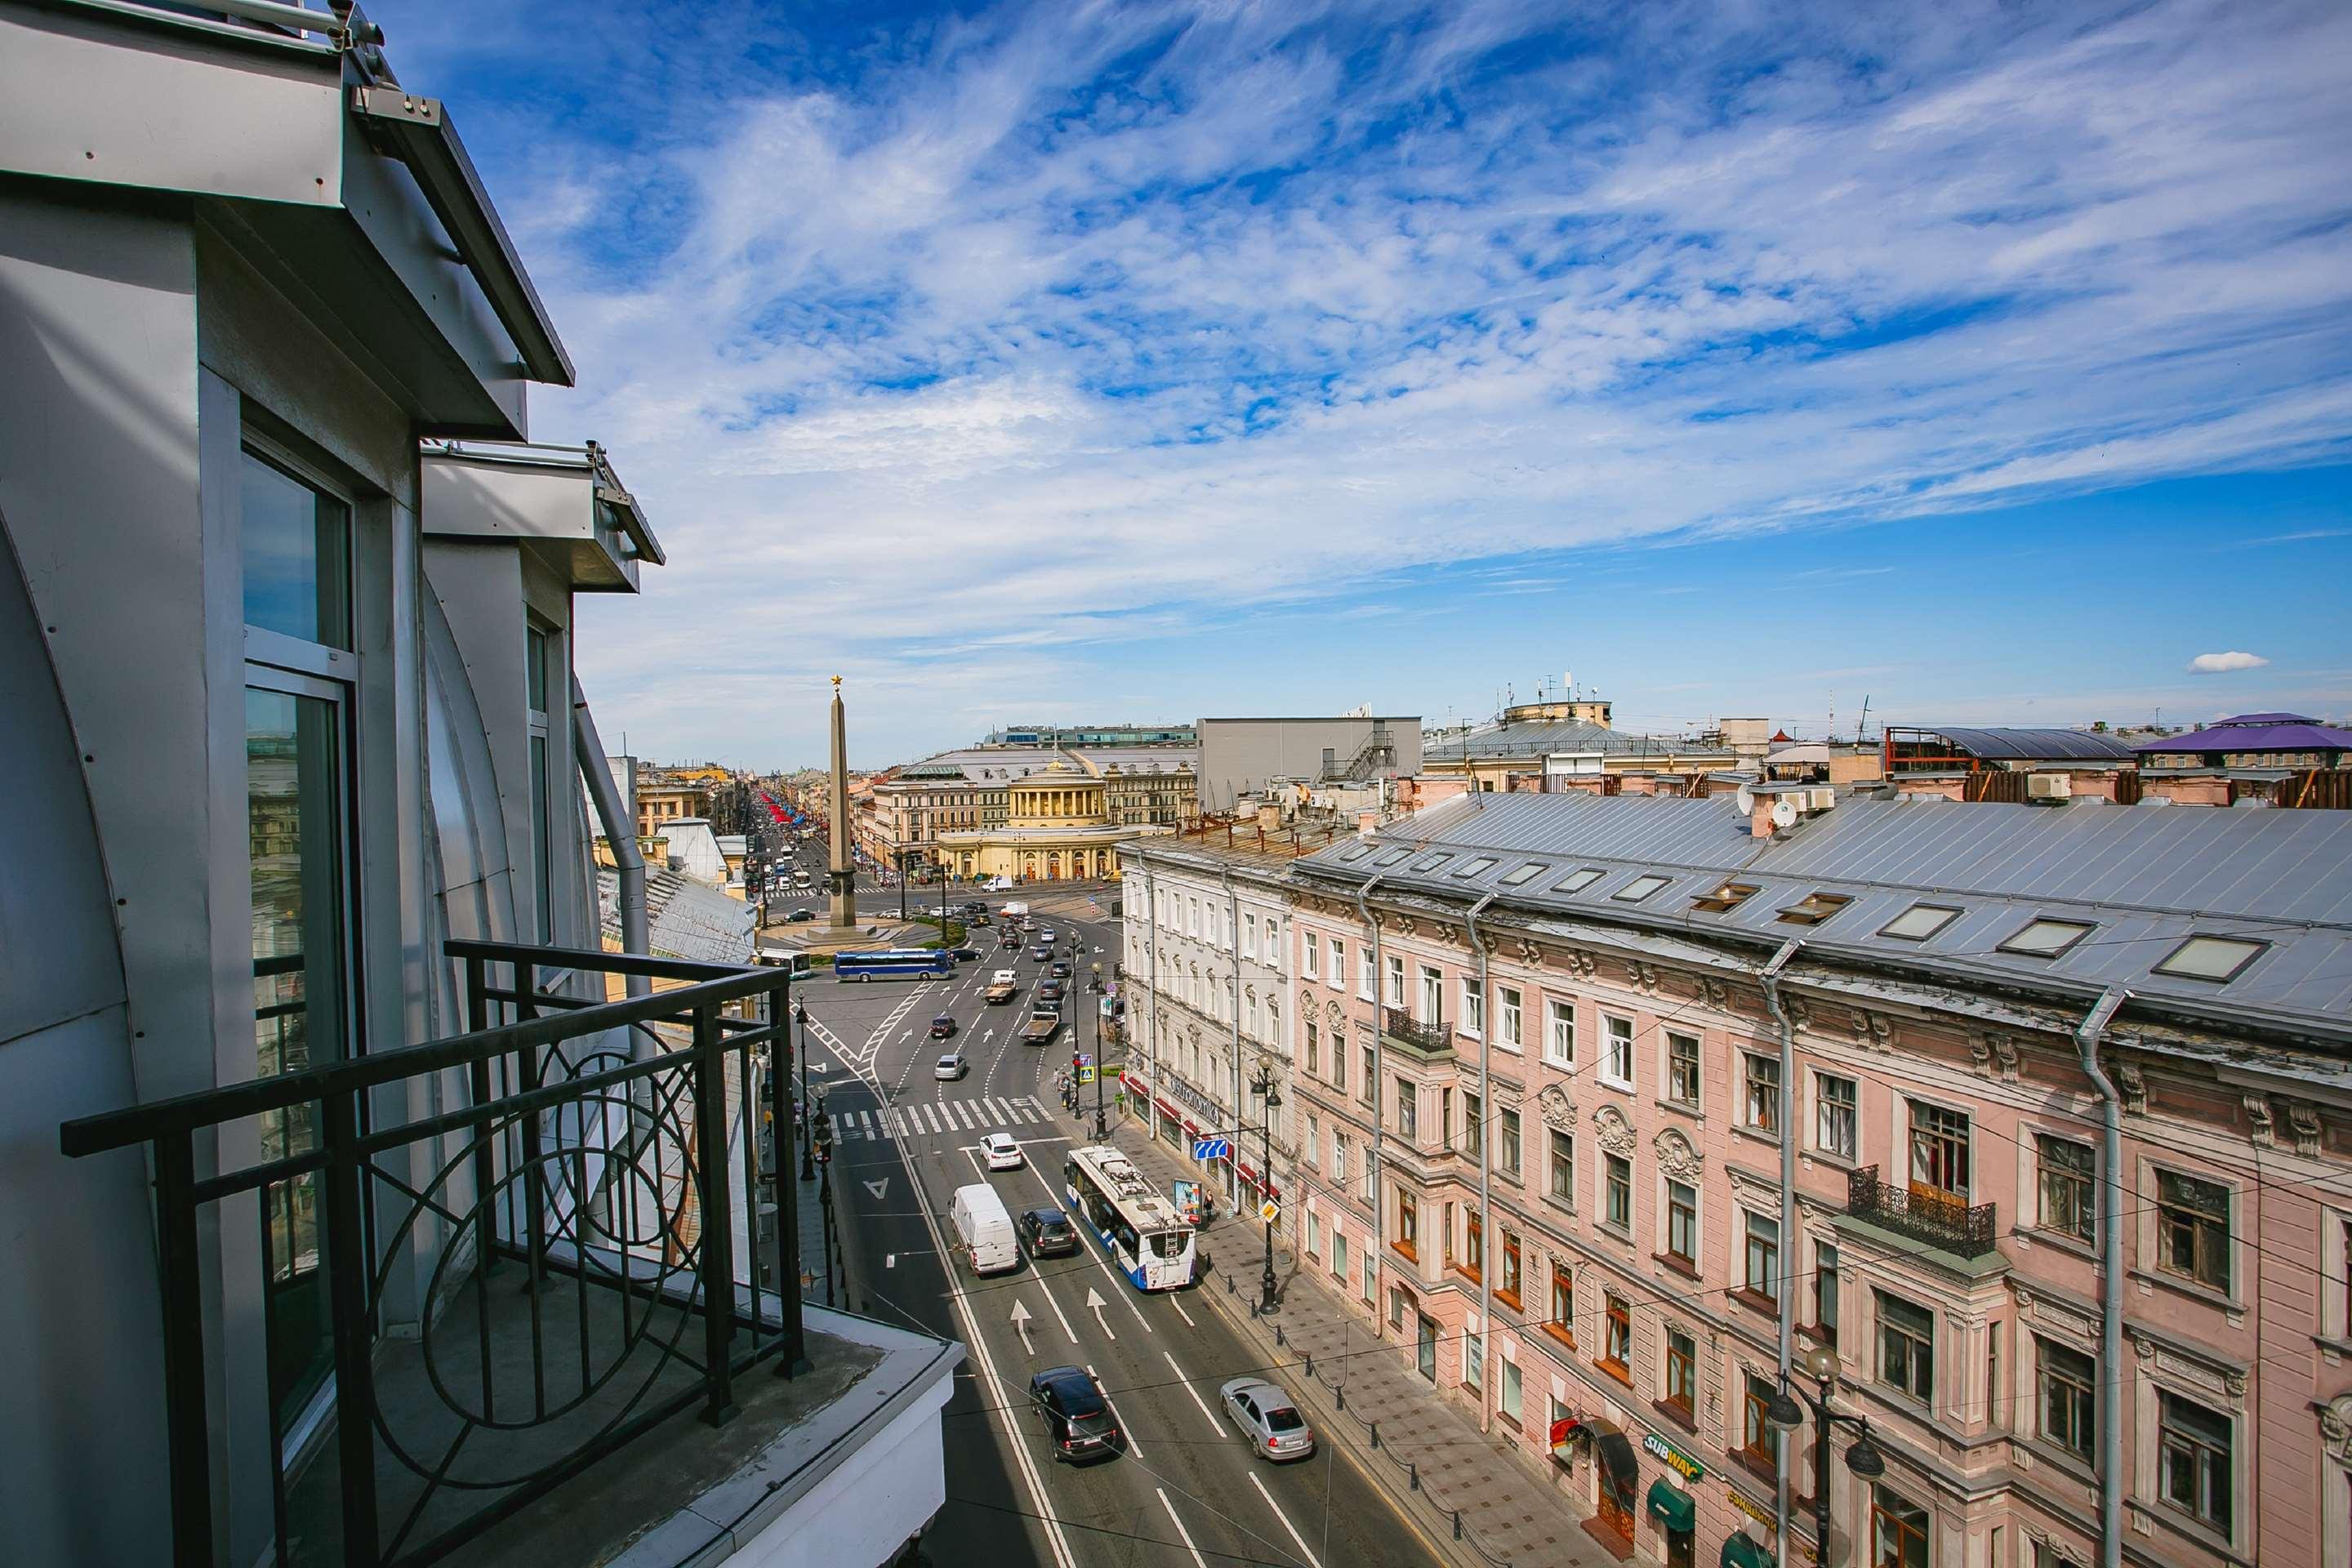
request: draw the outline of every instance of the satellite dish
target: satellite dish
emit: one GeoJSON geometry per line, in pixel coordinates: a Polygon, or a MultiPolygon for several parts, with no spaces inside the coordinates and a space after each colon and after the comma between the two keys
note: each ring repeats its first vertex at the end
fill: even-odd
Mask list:
{"type": "Polygon", "coordinates": [[[1738,812],[1743,816],[1752,815],[1755,798],[1749,784],[1743,783],[1737,789],[1735,797],[1738,812]]]}
{"type": "Polygon", "coordinates": [[[1771,810],[1771,820],[1775,827],[1784,829],[1793,826],[1799,816],[1798,808],[1791,800],[1783,797],[1775,801],[1771,810]]]}

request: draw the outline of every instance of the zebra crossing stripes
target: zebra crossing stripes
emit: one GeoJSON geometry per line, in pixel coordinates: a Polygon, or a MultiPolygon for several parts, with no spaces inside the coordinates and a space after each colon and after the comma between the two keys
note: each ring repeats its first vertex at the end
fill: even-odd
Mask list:
{"type": "Polygon", "coordinates": [[[916,1101],[870,1111],[845,1110],[836,1120],[836,1134],[840,1141],[882,1141],[983,1132],[1018,1125],[1033,1125],[1049,1121],[1042,1101],[1033,1097],[984,1098],[966,1100],[916,1101]]]}

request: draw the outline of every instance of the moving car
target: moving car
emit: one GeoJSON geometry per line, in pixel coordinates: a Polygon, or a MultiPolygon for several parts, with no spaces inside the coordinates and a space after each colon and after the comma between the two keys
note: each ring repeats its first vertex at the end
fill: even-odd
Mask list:
{"type": "Polygon", "coordinates": [[[963,1253],[975,1274],[999,1273],[1017,1268],[1021,1262],[1021,1251],[1015,1230],[1002,1200],[992,1186],[981,1182],[957,1189],[950,1203],[950,1220],[960,1251],[963,1253]]]}
{"type": "Polygon", "coordinates": [[[929,1038],[936,1040],[945,1040],[952,1037],[958,1033],[958,1024],[951,1015],[943,1013],[935,1016],[929,1025],[929,1038]]]}
{"type": "Polygon", "coordinates": [[[1057,1461],[1067,1461],[1118,1452],[1122,1437],[1108,1401],[1092,1376],[1082,1367],[1066,1365],[1045,1369],[1033,1375],[1029,1384],[1029,1396],[1043,1419],[1045,1434],[1057,1461]]]}
{"type": "Polygon", "coordinates": [[[1066,1214],[1057,1207],[1027,1210],[1017,1217],[1016,1226],[1031,1258],[1074,1255],[1081,1249],[1078,1234],[1066,1214]]]}
{"type": "Polygon", "coordinates": [[[1040,983],[1037,993],[1039,1000],[1058,1002],[1064,994],[1065,989],[1063,981],[1049,978],[1040,983]]]}
{"type": "Polygon", "coordinates": [[[966,946],[953,949],[951,955],[957,962],[969,962],[977,961],[981,955],[978,949],[966,946]]]}
{"type": "Polygon", "coordinates": [[[965,1077],[970,1070],[968,1059],[961,1052],[950,1052],[940,1057],[934,1069],[934,1079],[941,1080],[956,1080],[965,1077]]]}
{"type": "Polygon", "coordinates": [[[1051,928],[1045,928],[1038,932],[1039,942],[1050,944],[1057,939],[1057,931],[1051,928]]]}
{"type": "Polygon", "coordinates": [[[785,923],[801,923],[814,921],[815,917],[813,910],[806,908],[799,908],[793,910],[785,916],[785,923]]]}
{"type": "Polygon", "coordinates": [[[1030,956],[1035,962],[1046,962],[1052,958],[1052,950],[1048,947],[1039,946],[1031,950],[1030,956]]]}
{"type": "Polygon", "coordinates": [[[1058,1007],[1041,1003],[1033,1011],[1032,1016],[1023,1032],[1023,1044],[1029,1046],[1044,1046],[1049,1044],[1059,1033],[1063,1021],[1058,1007]]]}
{"type": "Polygon", "coordinates": [[[1021,1145],[1007,1132],[992,1132],[982,1138],[982,1146],[987,1166],[991,1170],[1009,1170],[1020,1168],[1024,1163],[1021,1145]]]}
{"type": "Polygon", "coordinates": [[[1066,979],[1071,975],[1071,966],[1067,962],[1056,961],[1050,965],[1049,973],[1056,979],[1066,979]]]}
{"type": "Polygon", "coordinates": [[[1261,1378],[1244,1377],[1224,1384],[1220,1390],[1223,1406],[1250,1442],[1255,1452],[1267,1459],[1286,1460],[1310,1457],[1315,1451],[1314,1434],[1287,1394],[1276,1385],[1261,1378]]]}
{"type": "Polygon", "coordinates": [[[983,928],[991,926],[992,922],[990,916],[984,912],[974,912],[967,922],[971,928],[983,928]]]}

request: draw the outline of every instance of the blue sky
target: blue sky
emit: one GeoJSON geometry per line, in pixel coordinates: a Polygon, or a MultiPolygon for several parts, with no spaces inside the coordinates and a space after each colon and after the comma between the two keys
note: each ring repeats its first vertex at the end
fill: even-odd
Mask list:
{"type": "Polygon", "coordinates": [[[2339,5],[1614,5],[1127,3],[985,6],[383,3],[377,15],[404,86],[447,100],[582,368],[579,389],[534,395],[534,436],[605,441],[672,554],[639,600],[587,605],[578,663],[604,728],[644,753],[787,764],[820,755],[826,675],[847,678],[861,765],[972,739],[998,722],[1349,709],[1472,718],[1571,670],[1643,729],[1756,713],[1807,734],[1873,721],[2180,722],[2259,708],[2352,713],[2352,185],[2351,11],[2339,5]]]}

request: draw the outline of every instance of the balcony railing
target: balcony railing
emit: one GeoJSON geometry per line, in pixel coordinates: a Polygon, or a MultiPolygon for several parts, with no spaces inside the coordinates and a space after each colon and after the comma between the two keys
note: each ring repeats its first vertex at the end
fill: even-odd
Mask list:
{"type": "Polygon", "coordinates": [[[1995,1204],[1974,1205],[1927,1189],[1881,1182],[1877,1165],[1850,1171],[1848,1213],[1853,1217],[1969,1258],[1994,1252],[1995,1204]]]}
{"type": "Polygon", "coordinates": [[[1430,1055],[1452,1052],[1453,1037],[1441,1016],[1424,1022],[1414,1017],[1404,1008],[1387,1006],[1382,1009],[1382,1033],[1391,1041],[1420,1053],[1430,1055]]]}
{"type": "Polygon", "coordinates": [[[734,1380],[766,1360],[784,1377],[804,1369],[797,1207],[790,1183],[795,1108],[789,1090],[788,972],[485,942],[450,942],[445,952],[464,965],[470,1033],[79,1120],[60,1129],[69,1158],[141,1148],[153,1173],[174,1563],[190,1568],[215,1563],[215,1427],[222,1410],[270,1412],[268,1454],[297,1456],[271,1469],[277,1561],[375,1568],[435,1561],[687,1409],[716,1426],[735,1415],[734,1380]],[[541,981],[569,973],[602,997],[609,973],[684,983],[674,989],[614,1003],[549,993],[541,981]],[[267,1355],[205,1347],[252,1339],[257,1303],[267,1355]],[[332,1436],[304,1451],[294,1436],[330,1416],[332,1436]],[[217,1368],[265,1386],[206,1387],[217,1368]],[[776,1221],[754,1223],[766,1177],[776,1221]]]}

